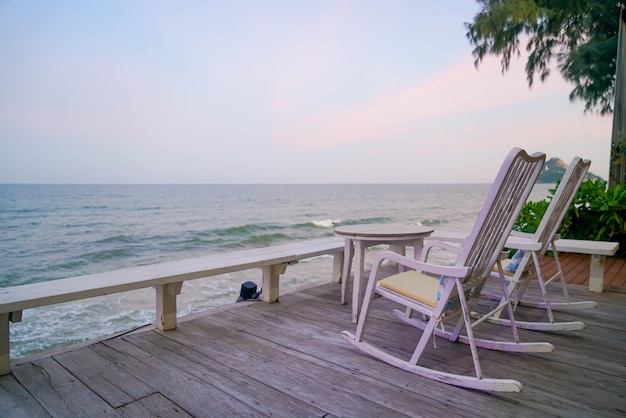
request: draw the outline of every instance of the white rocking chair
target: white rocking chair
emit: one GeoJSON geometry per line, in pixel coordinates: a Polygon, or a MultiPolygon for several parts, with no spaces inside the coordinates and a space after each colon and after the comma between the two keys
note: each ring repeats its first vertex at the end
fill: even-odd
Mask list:
{"type": "MultiPolygon", "coordinates": [[[[557,231],[582,182],[585,178],[591,162],[577,157],[572,160],[557,189],[535,233],[531,234],[513,231],[505,244],[507,248],[517,249],[521,257],[517,268],[511,270],[505,267],[504,274],[509,283],[507,289],[502,294],[506,293],[513,302],[515,309],[519,306],[528,306],[547,310],[548,321],[515,321],[516,327],[540,331],[564,331],[584,329],[585,325],[581,321],[556,322],[552,310],[569,310],[595,308],[598,304],[593,301],[571,301],[554,242],[560,238],[557,231]],[[542,294],[542,301],[533,301],[523,300],[524,294],[531,280],[537,277],[542,294]],[[556,273],[545,280],[540,264],[548,249],[552,250],[556,273]],[[555,302],[550,300],[547,287],[548,283],[560,281],[563,294],[563,302],[555,302]]],[[[446,242],[462,243],[467,237],[466,233],[437,231],[428,238],[446,242]]],[[[511,325],[511,321],[500,318],[502,311],[496,309],[487,314],[472,313],[472,317],[504,325],[511,325]]],[[[507,303],[503,296],[483,293],[485,297],[507,303]]],[[[493,277],[499,278],[499,273],[494,265],[493,277]]],[[[428,251],[422,251],[422,255],[427,255],[428,251]]]]}
{"type": "MultiPolygon", "coordinates": [[[[545,154],[537,153],[531,156],[519,148],[514,148],[507,156],[500,169],[477,221],[459,255],[455,266],[439,266],[405,257],[389,251],[382,252],[375,259],[368,283],[362,309],[355,334],[346,331],[342,331],[342,337],[365,352],[391,365],[431,379],[458,386],[482,390],[516,392],[522,390],[523,386],[519,381],[507,379],[484,378],[480,365],[476,341],[473,334],[467,298],[479,293],[486,279],[490,276],[492,268],[501,258],[502,250],[516,220],[545,162],[545,154]],[[364,341],[364,334],[375,293],[404,305],[408,311],[416,311],[429,318],[415,350],[408,362],[390,354],[364,341]],[[465,327],[475,370],[475,376],[460,375],[433,369],[418,365],[421,356],[437,327],[444,319],[450,308],[449,303],[456,302],[460,305],[461,317],[459,329],[465,327]],[[379,273],[383,260],[390,260],[414,270],[406,271],[381,280],[379,273]]],[[[513,319],[512,305],[508,304],[509,313],[513,319]]]]}
{"type": "MultiPolygon", "coordinates": [[[[585,329],[584,323],[579,321],[561,322],[556,322],[552,310],[566,310],[596,308],[598,303],[591,301],[585,301],[575,302],[570,300],[563,274],[554,242],[559,238],[557,231],[581,184],[585,178],[591,162],[577,157],[572,160],[557,189],[535,233],[531,234],[513,231],[511,237],[520,239],[510,239],[505,246],[521,251],[521,256],[518,267],[510,272],[505,269],[505,274],[509,283],[507,292],[515,307],[519,305],[545,309],[548,316],[549,322],[531,322],[516,320],[516,327],[542,331],[564,331],[585,329]],[[531,302],[522,300],[530,281],[535,277],[537,278],[542,294],[542,302],[531,302]],[[548,278],[544,277],[540,263],[548,250],[552,250],[556,269],[556,273],[548,278]],[[564,298],[564,302],[552,302],[549,297],[547,287],[548,283],[560,281],[564,298]]],[[[489,316],[488,321],[510,326],[510,321],[499,317],[499,313],[489,316]]],[[[501,298],[501,296],[489,295],[493,298],[501,298]]],[[[482,315],[473,313],[474,318],[482,315]]]]}

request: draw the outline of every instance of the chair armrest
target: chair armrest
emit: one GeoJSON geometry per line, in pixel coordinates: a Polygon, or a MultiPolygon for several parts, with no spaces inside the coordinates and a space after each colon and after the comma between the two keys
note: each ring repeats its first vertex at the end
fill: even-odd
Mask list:
{"type": "Polygon", "coordinates": [[[515,234],[511,234],[507,240],[505,244],[505,248],[511,248],[519,250],[530,251],[537,251],[541,249],[541,243],[537,242],[533,234],[523,233],[518,232],[515,234]]]}
{"type": "Polygon", "coordinates": [[[426,241],[423,247],[423,251],[428,251],[432,248],[440,248],[447,251],[454,253],[458,255],[462,249],[460,246],[454,245],[450,243],[441,241],[426,241]]]}
{"type": "Polygon", "coordinates": [[[533,234],[525,232],[520,231],[512,230],[510,234],[510,236],[514,237],[518,237],[530,239],[532,238],[533,234]]]}
{"type": "Polygon", "coordinates": [[[422,250],[420,260],[426,262],[428,259],[430,250],[433,248],[438,248],[448,252],[454,253],[458,256],[461,251],[461,247],[457,245],[452,244],[448,242],[439,241],[435,240],[425,241],[422,250]]]}
{"type": "Polygon", "coordinates": [[[442,231],[437,229],[431,234],[427,237],[425,237],[425,241],[433,240],[449,242],[456,242],[460,243],[464,242],[467,238],[471,232],[442,231]]]}
{"type": "Polygon", "coordinates": [[[372,273],[377,272],[384,260],[389,260],[395,262],[400,265],[419,271],[436,275],[443,275],[453,277],[464,278],[467,274],[469,269],[467,267],[445,266],[432,264],[400,255],[400,254],[390,251],[382,251],[375,257],[373,264],[372,273]]]}

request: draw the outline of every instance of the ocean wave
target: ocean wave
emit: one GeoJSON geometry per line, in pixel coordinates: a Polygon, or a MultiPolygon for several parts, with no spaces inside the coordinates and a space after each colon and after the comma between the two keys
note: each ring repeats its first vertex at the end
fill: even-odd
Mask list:
{"type": "Polygon", "coordinates": [[[111,260],[131,257],[135,255],[134,251],[129,248],[116,248],[110,249],[97,251],[89,253],[85,253],[80,256],[80,258],[92,263],[102,262],[111,260]]]}
{"type": "Polygon", "coordinates": [[[118,306],[118,295],[100,297],[93,299],[91,305],[80,302],[74,302],[29,310],[25,313],[23,323],[11,330],[11,355],[15,357],[33,355],[49,350],[55,349],[128,330],[138,328],[154,322],[154,315],[153,310],[135,310],[111,311],[118,306]],[[45,323],[46,327],[41,327],[39,323],[45,323]],[[37,339],[33,337],[36,333],[37,339]]]}
{"type": "Polygon", "coordinates": [[[442,219],[427,219],[420,221],[420,224],[426,226],[434,226],[438,225],[445,224],[449,223],[448,220],[442,219]]]}
{"type": "Polygon", "coordinates": [[[3,210],[6,214],[23,213],[32,213],[43,212],[42,209],[38,208],[20,208],[18,209],[3,209],[3,210]]]}
{"type": "MultiPolygon", "coordinates": [[[[0,276],[0,287],[57,279],[226,251],[267,246],[302,240],[333,236],[333,228],[339,225],[400,222],[413,224],[417,216],[422,216],[424,224],[437,225],[443,223],[457,231],[471,228],[489,187],[447,186],[386,185],[262,186],[200,185],[196,186],[54,186],[20,187],[11,192],[19,199],[13,202],[2,201],[0,252],[5,271],[0,276]],[[406,197],[417,192],[414,200],[406,197]]],[[[11,351],[14,356],[26,355],[38,344],[47,349],[94,337],[96,329],[106,334],[134,327],[154,320],[154,291],[146,288],[140,302],[119,308],[115,302],[121,299],[127,302],[128,298],[115,295],[101,303],[92,298],[80,303],[61,304],[25,310],[23,322],[11,329],[11,351]]],[[[203,279],[185,282],[179,301],[179,312],[194,312],[234,301],[243,281],[250,280],[260,284],[259,269],[234,273],[225,279],[214,277],[203,279]]],[[[301,282],[328,281],[333,261],[333,256],[323,256],[305,260],[288,268],[281,278],[281,290],[301,282]]]]}
{"type": "Polygon", "coordinates": [[[271,230],[282,229],[282,227],[277,225],[269,224],[257,224],[255,223],[213,230],[216,235],[224,236],[241,235],[253,234],[258,231],[264,231],[271,230]]]}
{"type": "Polygon", "coordinates": [[[325,220],[312,221],[308,224],[311,224],[316,227],[327,228],[333,228],[334,226],[335,225],[340,223],[340,220],[325,219],[325,220]]]}
{"type": "Polygon", "coordinates": [[[222,243],[224,242],[224,239],[219,238],[215,239],[206,239],[199,237],[194,237],[182,241],[170,243],[168,246],[170,252],[173,248],[175,251],[191,251],[199,249],[209,249],[218,247],[222,243]]]}
{"type": "Polygon", "coordinates": [[[346,225],[366,224],[371,223],[388,223],[392,221],[392,219],[388,217],[376,217],[372,218],[363,218],[345,221],[341,222],[341,224],[346,225]]]}
{"type": "Polygon", "coordinates": [[[71,271],[83,267],[87,264],[84,260],[71,260],[66,262],[58,264],[52,264],[47,267],[47,271],[63,271],[67,270],[71,271]]]}
{"type": "Polygon", "coordinates": [[[253,246],[263,246],[270,245],[277,242],[286,240],[292,238],[286,234],[280,233],[273,233],[271,234],[255,235],[250,237],[246,239],[241,242],[244,246],[252,245],[253,246]]]}
{"type": "Polygon", "coordinates": [[[164,208],[161,206],[149,206],[147,207],[139,207],[131,210],[142,212],[140,211],[150,211],[157,210],[161,210],[164,208]]]}
{"type": "Polygon", "coordinates": [[[20,282],[24,280],[23,277],[23,272],[10,272],[2,276],[0,276],[0,288],[5,287],[18,285],[23,283],[20,282]]]}
{"type": "Polygon", "coordinates": [[[129,235],[122,234],[114,236],[95,241],[96,244],[109,243],[135,243],[138,241],[133,237],[129,235]]]}
{"type": "Polygon", "coordinates": [[[81,208],[83,209],[95,209],[99,210],[106,209],[109,207],[106,205],[86,205],[81,208]]]}

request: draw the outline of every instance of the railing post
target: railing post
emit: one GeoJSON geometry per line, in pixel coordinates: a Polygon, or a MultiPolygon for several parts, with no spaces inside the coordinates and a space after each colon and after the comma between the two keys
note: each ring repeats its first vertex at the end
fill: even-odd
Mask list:
{"type": "Polygon", "coordinates": [[[261,295],[261,301],[268,303],[273,303],[278,301],[279,291],[279,278],[286,270],[288,263],[281,264],[271,265],[261,267],[263,284],[261,295]]]}
{"type": "Polygon", "coordinates": [[[333,257],[333,263],[332,282],[337,283],[341,282],[343,273],[344,256],[344,252],[342,251],[334,254],[333,257]]]}
{"type": "Polygon", "coordinates": [[[0,376],[10,374],[10,354],[9,331],[9,313],[0,313],[0,376]]]}
{"type": "Polygon", "coordinates": [[[176,315],[177,313],[176,298],[181,292],[183,282],[176,282],[155,286],[156,290],[156,324],[159,330],[165,331],[175,329],[177,325],[177,320],[176,315]]]}

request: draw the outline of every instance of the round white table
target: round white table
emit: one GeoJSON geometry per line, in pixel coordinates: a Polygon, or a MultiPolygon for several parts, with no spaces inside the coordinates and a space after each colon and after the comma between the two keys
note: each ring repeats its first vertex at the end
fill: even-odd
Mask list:
{"type": "Polygon", "coordinates": [[[351,271],[352,258],[355,257],[355,268],[352,301],[352,322],[357,323],[365,286],[361,285],[364,268],[364,252],[367,247],[383,244],[388,244],[392,250],[404,255],[406,246],[413,246],[415,259],[419,259],[423,244],[423,240],[433,232],[433,228],[415,225],[389,224],[359,224],[355,225],[341,226],[334,229],[336,235],[345,238],[344,261],[342,278],[341,303],[346,304],[346,291],[351,271]]]}

